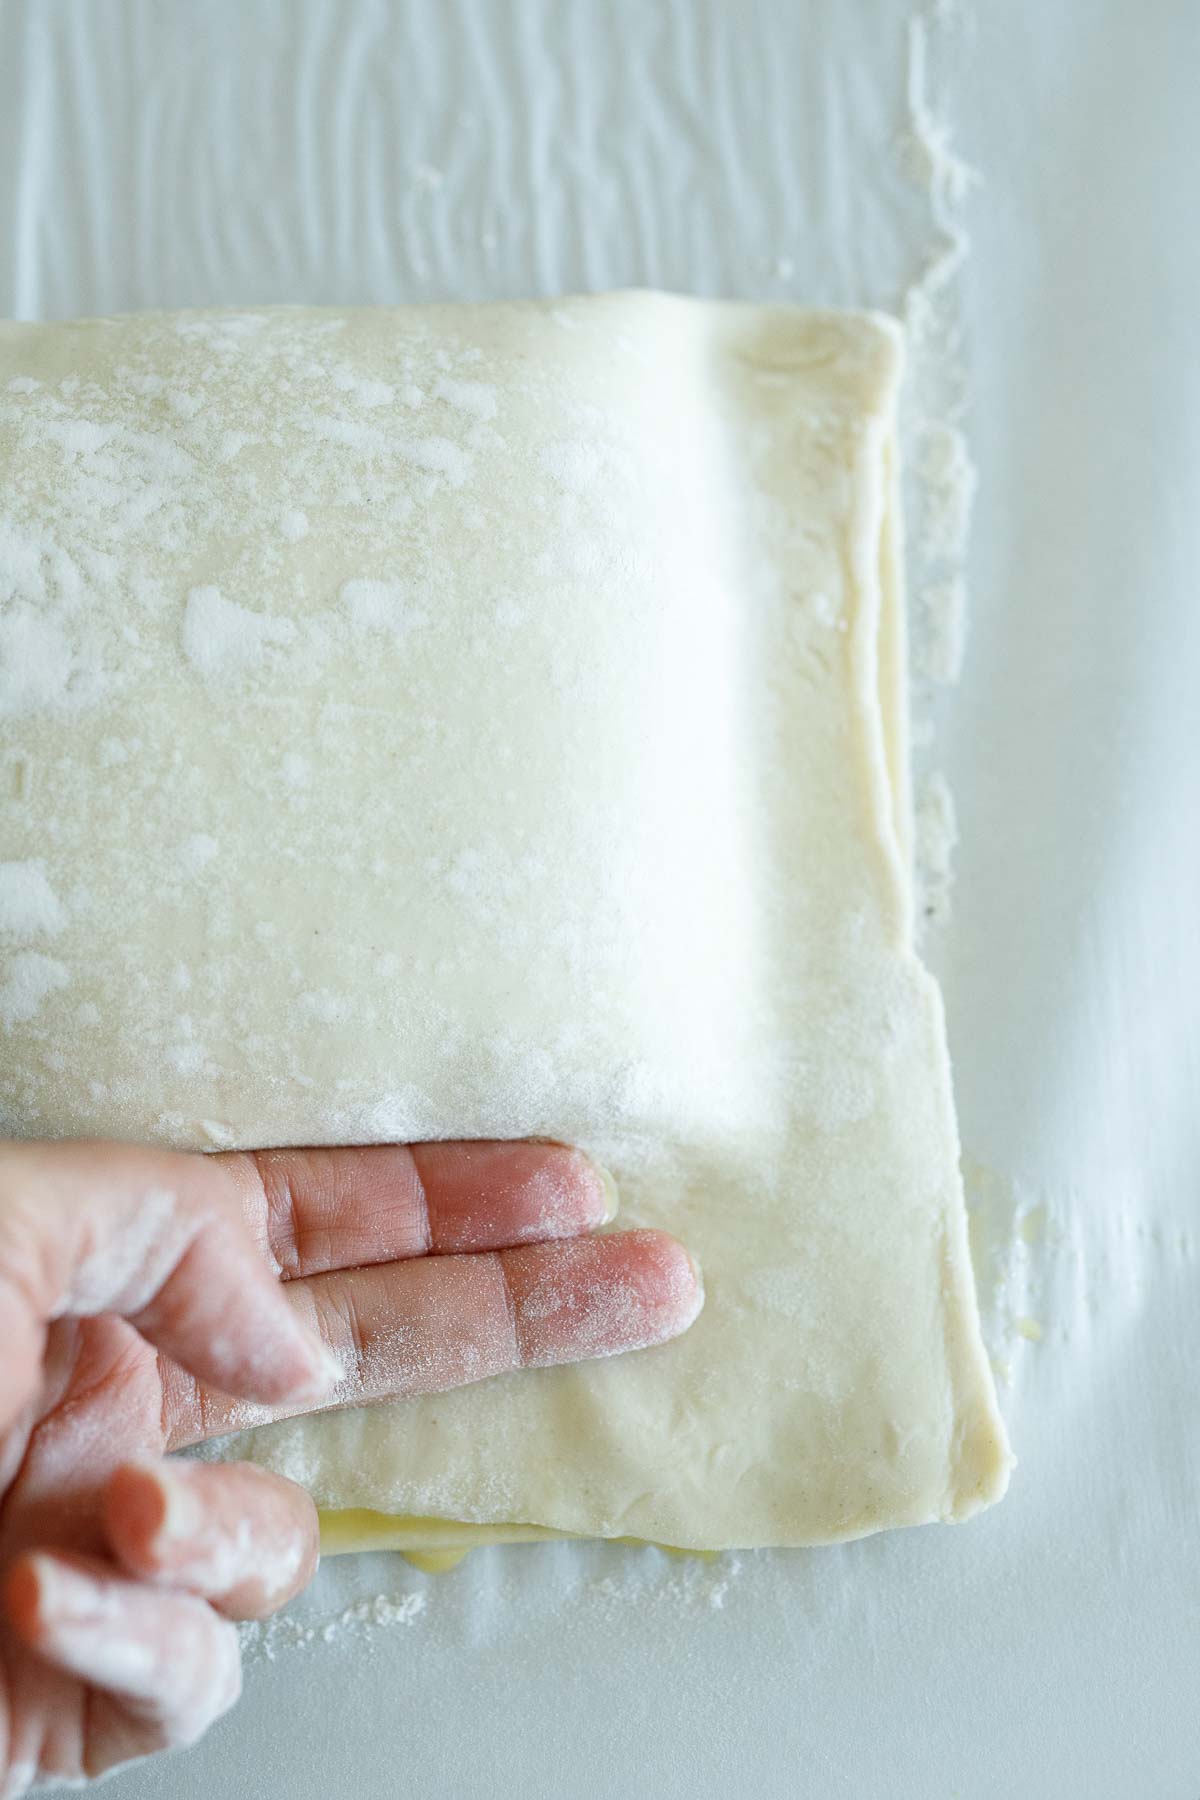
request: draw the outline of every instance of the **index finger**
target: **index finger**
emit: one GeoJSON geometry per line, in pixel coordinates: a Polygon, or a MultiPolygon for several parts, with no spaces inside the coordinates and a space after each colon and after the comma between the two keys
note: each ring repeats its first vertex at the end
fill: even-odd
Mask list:
{"type": "Polygon", "coordinates": [[[616,1185],[609,1173],[582,1152],[559,1142],[462,1141],[331,1149],[316,1148],[227,1153],[216,1158],[237,1190],[246,1221],[276,1275],[285,1280],[433,1254],[496,1250],[589,1232],[616,1216],[616,1185]]]}

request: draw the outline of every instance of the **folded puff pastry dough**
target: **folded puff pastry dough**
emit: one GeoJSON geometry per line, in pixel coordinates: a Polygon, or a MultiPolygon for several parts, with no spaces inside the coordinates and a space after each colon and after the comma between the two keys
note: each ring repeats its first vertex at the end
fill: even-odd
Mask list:
{"type": "Polygon", "coordinates": [[[898,330],[882,317],[619,295],[557,303],[329,312],[280,309],[0,328],[0,1102],[9,1134],[120,1134],[197,1148],[543,1134],[582,1142],[616,1170],[626,1224],[665,1225],[692,1246],[707,1276],[707,1309],[684,1340],[627,1358],[498,1378],[454,1393],[260,1428],[235,1443],[342,1511],[340,1541],[452,1542],[452,1521],[703,1546],[806,1544],[973,1512],[1003,1492],[1010,1459],[977,1326],[940,996],[914,954],[893,436],[898,330]]]}

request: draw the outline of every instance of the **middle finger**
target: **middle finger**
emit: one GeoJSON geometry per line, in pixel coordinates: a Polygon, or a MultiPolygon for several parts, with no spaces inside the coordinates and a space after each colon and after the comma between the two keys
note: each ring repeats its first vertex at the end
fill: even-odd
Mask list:
{"type": "MultiPolygon", "coordinates": [[[[681,1245],[662,1231],[639,1231],[526,1246],[490,1254],[434,1257],[325,1275],[289,1285],[289,1296],[347,1371],[332,1396],[335,1407],[357,1405],[391,1397],[439,1391],[513,1369],[578,1361],[647,1347],[679,1335],[693,1323],[704,1301],[697,1268],[681,1245]]],[[[198,1382],[174,1365],[163,1365],[166,1448],[173,1449],[296,1413],[297,1407],[268,1408],[235,1400],[198,1382]]]]}

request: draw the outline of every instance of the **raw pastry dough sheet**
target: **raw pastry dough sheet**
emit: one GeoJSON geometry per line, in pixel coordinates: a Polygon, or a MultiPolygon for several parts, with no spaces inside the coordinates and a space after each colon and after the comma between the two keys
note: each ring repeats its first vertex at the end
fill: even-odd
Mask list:
{"type": "MultiPolygon", "coordinates": [[[[1195,848],[1198,517],[1169,473],[1198,467],[1195,322],[1196,11],[1169,0],[1019,0],[1003,10],[966,4],[930,66],[934,113],[946,111],[941,49],[953,53],[953,146],[982,172],[964,207],[974,246],[964,272],[972,450],[979,469],[965,684],[942,704],[935,755],[953,786],[960,826],[954,913],[939,954],[973,1202],[984,1321],[1022,1467],[1005,1502],[962,1529],[887,1533],[813,1555],[766,1551],[699,1566],[600,1543],[488,1550],[433,1581],[384,1556],[334,1558],[298,1607],[269,1664],[252,1657],[242,1703],[198,1749],[121,1776],[130,1800],[207,1800],[211,1794],[393,1800],[401,1766],[436,1800],[586,1788],[590,1800],[746,1792],[793,1800],[798,1774],[824,1800],[994,1796],[1195,1799],[1197,1662],[1196,1441],[1196,1019],[1195,848]],[[371,1614],[381,1592],[419,1615],[358,1637],[335,1626],[347,1606],[371,1614]]],[[[414,2],[324,1],[213,0],[199,13],[135,0],[6,0],[0,11],[0,301],[13,316],[72,317],[138,307],[306,299],[340,304],[560,292],[641,283],[744,297],[888,307],[936,249],[925,199],[901,172],[909,0],[686,0],[531,1],[517,8],[414,2]]]]}
{"type": "MultiPolygon", "coordinates": [[[[705,1547],[819,1542],[972,1512],[1002,1491],[1009,1461],[975,1317],[940,1001],[914,955],[903,792],[902,665],[892,553],[898,333],[884,318],[629,296],[478,309],[190,314],[3,330],[0,429],[16,590],[6,607],[0,752],[21,778],[6,804],[4,1102],[10,1132],[123,1134],[195,1147],[549,1134],[581,1143],[610,1163],[624,1191],[625,1222],[664,1225],[688,1241],[710,1282],[705,1314],[683,1340],[648,1353],[265,1428],[233,1446],[305,1482],[321,1504],[705,1547]]],[[[403,1327],[372,1354],[406,1368],[403,1327]]]]}

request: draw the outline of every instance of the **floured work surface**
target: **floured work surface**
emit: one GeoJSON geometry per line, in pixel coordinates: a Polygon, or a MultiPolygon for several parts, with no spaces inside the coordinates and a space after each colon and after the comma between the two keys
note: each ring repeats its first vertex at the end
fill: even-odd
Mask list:
{"type": "Polygon", "coordinates": [[[1001,1493],[1010,1461],[977,1331],[940,999],[911,950],[902,633],[894,560],[893,416],[899,347],[881,318],[627,296],[526,306],[153,316],[79,325],[0,327],[0,679],[3,1127],[24,1135],[104,1132],[198,1147],[540,1134],[577,1140],[612,1164],[623,1189],[622,1223],[663,1224],[689,1243],[706,1271],[707,1310],[684,1340],[628,1358],[498,1378],[456,1393],[262,1428],[235,1445],[305,1482],[324,1507],[710,1546],[818,1542],[972,1511],[1001,1493]]]}

